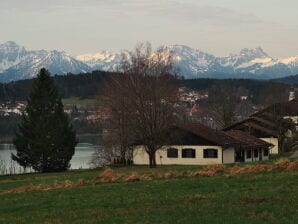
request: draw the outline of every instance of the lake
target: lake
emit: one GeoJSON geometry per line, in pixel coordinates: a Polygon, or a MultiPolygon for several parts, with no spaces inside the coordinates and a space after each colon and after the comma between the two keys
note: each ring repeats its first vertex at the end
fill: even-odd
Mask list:
{"type": "MultiPolygon", "coordinates": [[[[24,171],[22,167],[19,166],[16,162],[11,159],[11,153],[16,153],[16,151],[13,145],[11,144],[0,144],[0,175],[3,174],[12,174],[33,172],[33,170],[32,169],[28,169],[24,171]]],[[[97,151],[100,147],[95,145],[84,143],[80,143],[75,149],[75,153],[70,162],[71,166],[70,169],[86,169],[91,168],[91,166],[90,162],[92,158],[93,153],[97,151]]]]}

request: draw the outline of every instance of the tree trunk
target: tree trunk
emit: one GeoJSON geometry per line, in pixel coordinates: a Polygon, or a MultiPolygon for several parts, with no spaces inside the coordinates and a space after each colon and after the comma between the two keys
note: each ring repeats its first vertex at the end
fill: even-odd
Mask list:
{"type": "Polygon", "coordinates": [[[281,136],[279,136],[278,140],[278,144],[279,152],[277,153],[283,153],[284,151],[284,143],[285,137],[281,136]]]}
{"type": "Polygon", "coordinates": [[[151,151],[147,154],[149,154],[149,167],[152,168],[156,168],[156,163],[155,152],[151,152],[151,151]]]}
{"type": "Polygon", "coordinates": [[[156,168],[156,160],[155,151],[153,154],[153,167],[151,168],[156,168]]]}

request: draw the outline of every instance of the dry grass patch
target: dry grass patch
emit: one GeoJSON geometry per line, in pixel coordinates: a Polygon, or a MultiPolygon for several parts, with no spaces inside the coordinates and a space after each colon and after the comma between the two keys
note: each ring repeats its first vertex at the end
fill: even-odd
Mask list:
{"type": "Polygon", "coordinates": [[[101,175],[96,178],[95,183],[99,183],[97,182],[104,183],[111,183],[115,182],[120,179],[124,177],[124,174],[118,173],[111,169],[112,168],[109,168],[105,169],[101,175]]]}
{"type": "Polygon", "coordinates": [[[289,159],[285,158],[281,158],[279,159],[274,163],[273,168],[277,170],[282,170],[286,169],[289,165],[291,163],[289,159]]]}
{"type": "Polygon", "coordinates": [[[293,162],[292,162],[288,164],[285,170],[288,171],[292,171],[296,169],[298,169],[298,160],[293,162]]]}
{"type": "Polygon", "coordinates": [[[140,175],[136,172],[134,172],[126,178],[124,180],[125,182],[129,182],[144,181],[148,181],[153,179],[152,175],[145,175],[147,174],[140,175]]]}
{"type": "Polygon", "coordinates": [[[286,172],[293,171],[298,169],[298,160],[292,162],[287,159],[283,158],[270,165],[262,164],[241,166],[235,165],[231,167],[220,164],[213,164],[207,166],[201,170],[195,171],[186,171],[180,172],[176,171],[160,172],[154,172],[150,174],[145,174],[141,175],[137,172],[133,172],[129,175],[124,175],[126,174],[120,172],[116,172],[110,168],[105,169],[101,174],[92,181],[88,181],[83,179],[79,179],[78,181],[72,181],[68,180],[62,181],[54,181],[53,185],[46,184],[32,185],[28,185],[2,191],[0,194],[20,193],[32,191],[44,190],[48,190],[62,188],[70,188],[77,187],[85,185],[103,183],[126,182],[149,181],[155,179],[170,179],[182,177],[195,177],[199,176],[212,177],[216,175],[224,174],[227,176],[231,176],[248,173],[268,172],[277,171],[282,171],[286,172]]]}
{"type": "Polygon", "coordinates": [[[197,171],[190,173],[190,176],[206,176],[210,177],[215,175],[218,174],[224,173],[225,169],[225,166],[221,164],[210,164],[212,165],[208,165],[205,169],[198,171],[197,171]]]}
{"type": "Polygon", "coordinates": [[[258,164],[260,165],[251,165],[243,167],[236,166],[238,165],[233,166],[227,170],[227,174],[230,175],[242,174],[247,173],[254,173],[259,172],[272,171],[274,167],[262,164],[258,164]]]}
{"type": "Polygon", "coordinates": [[[89,182],[83,179],[81,179],[76,182],[70,181],[71,180],[61,181],[55,181],[53,185],[46,184],[32,185],[28,185],[15,188],[7,190],[0,192],[0,196],[2,194],[21,193],[33,191],[45,191],[54,189],[65,188],[69,188],[76,187],[84,185],[87,185],[89,182]]]}

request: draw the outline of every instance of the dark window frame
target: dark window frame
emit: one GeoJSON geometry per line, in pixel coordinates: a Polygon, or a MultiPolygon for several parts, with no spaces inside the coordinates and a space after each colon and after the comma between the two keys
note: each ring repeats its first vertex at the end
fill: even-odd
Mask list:
{"type": "Polygon", "coordinates": [[[167,151],[167,158],[178,158],[178,149],[176,148],[168,148],[167,151]]]}
{"type": "Polygon", "coordinates": [[[203,150],[203,158],[208,158],[206,159],[211,158],[218,158],[218,149],[211,148],[207,148],[203,150]]]}
{"type": "Polygon", "coordinates": [[[196,158],[196,150],[192,148],[186,148],[182,149],[182,158],[196,158]]]}
{"type": "Polygon", "coordinates": [[[246,150],[246,157],[247,159],[251,159],[252,157],[252,150],[246,150]]]}

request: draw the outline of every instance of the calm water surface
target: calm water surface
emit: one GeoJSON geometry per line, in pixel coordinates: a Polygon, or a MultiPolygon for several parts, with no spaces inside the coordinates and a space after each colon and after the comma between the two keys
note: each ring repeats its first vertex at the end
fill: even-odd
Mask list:
{"type": "MultiPolygon", "coordinates": [[[[11,153],[16,153],[16,151],[13,145],[9,144],[0,144],[0,175],[3,174],[12,174],[16,173],[33,172],[33,170],[29,169],[28,169],[24,171],[23,168],[18,165],[15,161],[11,160],[11,153]]],[[[80,144],[75,148],[75,153],[70,162],[71,164],[71,169],[86,169],[91,168],[91,166],[90,162],[92,158],[93,153],[100,148],[99,147],[91,144],[80,144]]]]}

